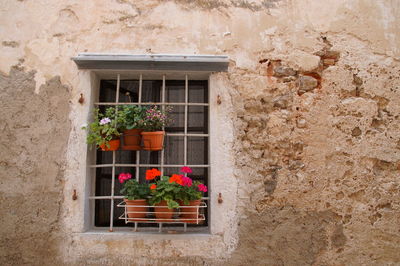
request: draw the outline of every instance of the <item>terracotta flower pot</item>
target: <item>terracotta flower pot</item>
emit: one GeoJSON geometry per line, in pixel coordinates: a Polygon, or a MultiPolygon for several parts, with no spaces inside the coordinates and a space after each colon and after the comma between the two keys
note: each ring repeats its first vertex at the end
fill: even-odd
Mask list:
{"type": "Polygon", "coordinates": [[[140,129],[131,129],[129,130],[125,130],[123,133],[123,144],[122,149],[125,150],[140,150],[141,148],[141,132],[144,130],[140,129]]]}
{"type": "Polygon", "coordinates": [[[171,218],[173,215],[175,210],[173,209],[169,209],[167,203],[168,202],[164,200],[157,204],[156,203],[154,209],[155,213],[155,217],[159,220],[156,221],[161,222],[171,222],[175,220],[171,218]]]}
{"type": "Polygon", "coordinates": [[[184,207],[185,208],[180,208],[180,218],[183,219],[182,222],[193,223],[197,223],[199,222],[198,218],[199,212],[199,207],[201,203],[201,200],[193,200],[188,202],[190,203],[187,205],[185,205],[183,201],[179,201],[179,205],[184,207]]]}
{"type": "Polygon", "coordinates": [[[114,140],[109,141],[109,146],[110,146],[108,149],[107,145],[104,144],[100,145],[101,150],[104,151],[113,151],[118,150],[118,149],[120,145],[120,140],[118,139],[114,140]]]}
{"type": "Polygon", "coordinates": [[[146,199],[142,199],[132,200],[124,199],[125,202],[127,206],[126,208],[127,212],[127,216],[131,219],[128,220],[133,221],[141,221],[145,220],[143,218],[146,218],[146,215],[148,211],[148,207],[144,207],[142,206],[148,205],[146,199]],[[134,219],[136,218],[141,218],[143,219],[134,219]]]}
{"type": "Polygon", "coordinates": [[[163,131],[157,131],[153,132],[141,132],[143,144],[143,149],[146,150],[154,151],[161,150],[163,149],[163,145],[165,132],[163,131]]]}

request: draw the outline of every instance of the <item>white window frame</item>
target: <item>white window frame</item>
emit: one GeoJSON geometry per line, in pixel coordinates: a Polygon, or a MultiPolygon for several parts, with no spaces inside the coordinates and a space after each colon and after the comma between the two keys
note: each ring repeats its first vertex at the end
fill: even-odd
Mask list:
{"type": "MultiPolygon", "coordinates": [[[[240,209],[247,206],[238,205],[238,198],[243,202],[248,202],[247,195],[238,195],[238,184],[242,185],[240,173],[235,167],[234,159],[236,155],[233,148],[235,144],[234,127],[235,112],[233,108],[233,100],[236,95],[227,74],[218,72],[227,70],[225,65],[225,69],[210,68],[208,64],[202,69],[197,69],[197,63],[178,71],[161,71],[157,74],[201,74],[209,77],[209,140],[210,153],[209,164],[211,168],[209,175],[209,210],[212,214],[209,220],[209,233],[167,234],[135,233],[131,230],[115,230],[111,232],[102,229],[98,230],[91,227],[90,207],[88,198],[91,194],[91,170],[88,165],[93,164],[86,143],[86,132],[80,128],[91,120],[94,104],[98,98],[98,91],[101,79],[108,79],[115,78],[116,69],[126,69],[126,64],[120,65],[115,62],[106,64],[102,62],[114,56],[103,56],[104,60],[97,66],[97,57],[85,56],[81,66],[74,60],[79,69],[72,70],[70,84],[72,90],[70,119],[72,128],[68,142],[66,158],[63,198],[60,218],[63,225],[63,231],[71,236],[73,244],[61,252],[67,258],[73,253],[79,253],[83,252],[102,257],[109,256],[110,251],[116,256],[122,256],[131,259],[147,256],[149,251],[147,247],[151,246],[153,251],[152,255],[154,259],[175,256],[177,248],[185,256],[227,259],[235,249],[238,242],[238,223],[241,213],[240,209]],[[83,104],[77,103],[82,94],[84,100],[83,104]],[[223,202],[219,203],[219,193],[221,193],[223,202]],[[109,248],[114,247],[121,247],[121,243],[124,248],[109,248]]],[[[187,58],[192,61],[229,61],[227,57],[214,59],[214,56],[191,56],[187,58]]],[[[145,56],[145,60],[153,59],[158,60],[156,55],[145,56]]],[[[129,56],[117,57],[122,60],[131,60],[129,56]]],[[[186,56],[180,56],[179,61],[185,61],[186,56]]],[[[129,67],[136,67],[133,63],[129,63],[129,67]]],[[[163,57],[162,56],[160,60],[170,60],[163,57]]],[[[140,64],[145,67],[149,65],[140,64]]]]}

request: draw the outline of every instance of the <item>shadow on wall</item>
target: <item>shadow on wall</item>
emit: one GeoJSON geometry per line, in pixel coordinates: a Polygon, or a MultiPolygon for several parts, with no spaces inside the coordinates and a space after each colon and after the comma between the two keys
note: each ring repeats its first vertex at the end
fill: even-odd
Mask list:
{"type": "MultiPolygon", "coordinates": [[[[269,208],[258,214],[253,214],[241,222],[239,232],[240,241],[237,249],[227,264],[230,265],[312,265],[315,261],[319,253],[327,248],[328,244],[327,233],[327,226],[334,221],[334,215],[331,211],[319,212],[306,212],[297,210],[292,207],[285,207],[281,208],[269,208]]],[[[339,237],[341,242],[338,245],[344,245],[343,239],[339,237]]]]}
{"type": "Polygon", "coordinates": [[[53,265],[57,265],[57,254],[58,244],[61,239],[59,235],[59,219],[62,196],[63,172],[67,143],[71,128],[69,118],[70,108],[69,104],[70,94],[68,87],[62,85],[58,77],[53,78],[42,85],[38,94],[34,94],[35,88],[34,71],[26,72],[21,68],[14,67],[8,76],[0,74],[1,123],[2,135],[0,142],[0,171],[1,175],[0,192],[0,215],[2,219],[0,230],[0,265],[48,264],[50,257],[53,265]]]}

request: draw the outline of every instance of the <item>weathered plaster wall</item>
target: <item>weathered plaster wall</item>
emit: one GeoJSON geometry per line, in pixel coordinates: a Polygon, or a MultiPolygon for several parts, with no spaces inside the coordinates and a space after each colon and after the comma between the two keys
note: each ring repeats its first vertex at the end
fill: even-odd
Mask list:
{"type": "Polygon", "coordinates": [[[0,142],[0,169],[1,174],[0,187],[0,207],[1,211],[0,244],[0,265],[9,265],[38,264],[52,261],[56,263],[58,259],[57,255],[58,245],[61,237],[59,224],[63,198],[62,190],[64,181],[65,153],[71,126],[68,116],[70,109],[69,105],[70,89],[60,83],[59,77],[54,77],[41,86],[40,94],[35,93],[34,71],[26,72],[23,68],[13,67],[8,75],[0,74],[0,97],[2,105],[0,113],[2,136],[0,142]],[[44,255],[49,253],[50,257],[44,255]]]}
{"type": "MultiPolygon", "coordinates": [[[[129,1],[72,1],[20,0],[16,1],[0,1],[0,52],[3,56],[0,65],[1,128],[4,134],[0,141],[1,193],[1,221],[0,262],[5,265],[38,264],[144,264],[299,265],[400,265],[400,119],[400,6],[398,1],[346,0],[281,0],[247,1],[221,0],[129,1]],[[84,51],[95,52],[219,54],[228,54],[231,60],[229,72],[218,76],[216,82],[222,95],[221,113],[233,124],[234,143],[230,157],[235,158],[234,177],[238,185],[237,208],[233,210],[239,217],[238,243],[235,248],[216,247],[222,254],[210,253],[206,256],[192,256],[185,252],[169,252],[165,262],[146,250],[149,244],[140,240],[90,239],[80,240],[72,236],[69,225],[75,222],[73,218],[85,208],[71,200],[71,190],[79,184],[76,169],[84,176],[85,171],[76,159],[79,152],[70,148],[83,145],[84,134],[79,128],[89,109],[88,103],[82,107],[76,102],[82,90],[90,91],[90,74],[77,70],[70,57],[84,51]],[[118,256],[121,243],[125,247],[118,256]]],[[[165,248],[179,247],[185,244],[163,239],[162,244],[165,248]]],[[[86,189],[78,187],[79,195],[86,189]]]]}

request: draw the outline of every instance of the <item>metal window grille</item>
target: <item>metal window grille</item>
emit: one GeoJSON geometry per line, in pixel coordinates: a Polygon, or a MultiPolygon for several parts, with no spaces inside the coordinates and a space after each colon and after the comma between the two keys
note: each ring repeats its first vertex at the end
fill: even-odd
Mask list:
{"type": "MultiPolygon", "coordinates": [[[[181,166],[188,166],[192,168],[197,179],[208,185],[209,169],[209,117],[208,80],[189,80],[189,75],[182,75],[182,79],[168,80],[168,75],[163,75],[158,79],[144,79],[141,73],[137,79],[121,79],[121,75],[117,74],[116,80],[101,80],[100,85],[100,92],[99,101],[94,104],[101,109],[107,106],[134,105],[143,105],[147,106],[154,105],[159,106],[163,109],[167,106],[172,106],[174,124],[165,128],[166,133],[165,148],[159,152],[139,151],[96,151],[96,163],[89,166],[95,183],[90,199],[92,204],[92,223],[97,227],[103,227],[108,225],[110,232],[114,227],[125,226],[118,223],[118,205],[124,197],[118,193],[120,188],[117,177],[119,173],[129,169],[133,170],[135,178],[141,183],[144,179],[145,169],[158,168],[164,174],[169,175],[178,171],[181,166]],[[110,87],[109,94],[105,93],[106,87],[110,87]],[[109,216],[108,224],[105,216],[109,216]]],[[[206,220],[202,227],[207,226],[209,213],[205,211],[206,220]]],[[[208,194],[204,194],[204,200],[208,200],[208,194]]]]}

